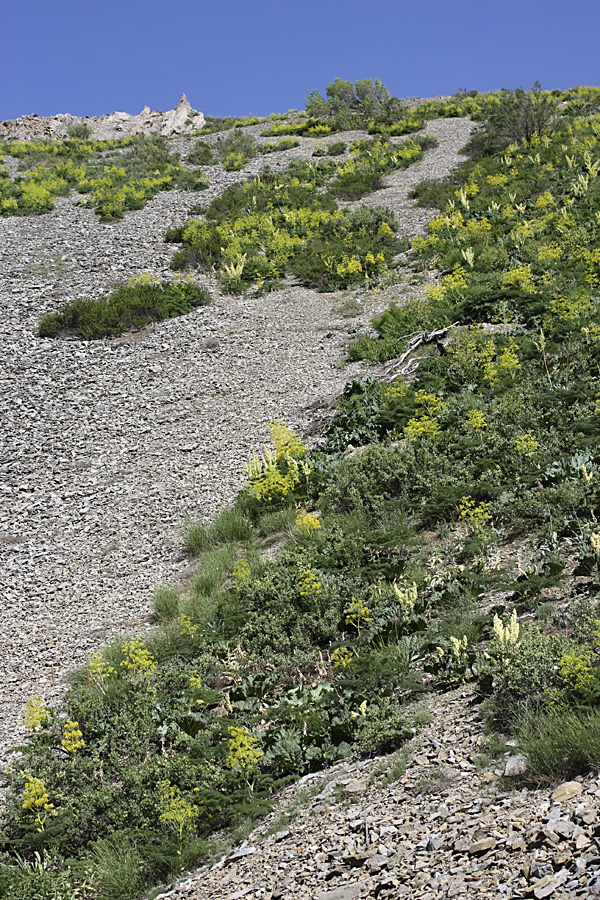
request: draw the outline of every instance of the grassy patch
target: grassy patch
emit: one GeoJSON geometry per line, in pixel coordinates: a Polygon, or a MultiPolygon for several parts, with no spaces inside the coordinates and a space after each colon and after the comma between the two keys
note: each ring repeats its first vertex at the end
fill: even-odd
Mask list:
{"type": "Polygon", "coordinates": [[[562,779],[569,780],[596,770],[600,765],[600,713],[597,709],[591,710],[579,710],[575,709],[543,714],[529,714],[520,721],[518,729],[519,747],[527,759],[528,773],[535,777],[554,780],[562,779]]]}
{"type": "Polygon", "coordinates": [[[70,335],[89,340],[112,336],[141,328],[150,323],[172,318],[188,313],[199,306],[211,302],[207,290],[196,285],[190,280],[181,279],[172,283],[159,281],[147,275],[131,280],[108,296],[94,299],[76,299],[66,304],[58,311],[43,316],[38,327],[39,337],[58,337],[70,335]]]}

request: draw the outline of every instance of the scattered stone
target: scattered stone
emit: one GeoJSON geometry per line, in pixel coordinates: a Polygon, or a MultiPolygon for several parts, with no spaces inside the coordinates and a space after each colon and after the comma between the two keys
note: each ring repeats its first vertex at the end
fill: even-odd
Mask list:
{"type": "Polygon", "coordinates": [[[516,754],[509,757],[506,762],[504,772],[504,777],[515,777],[524,774],[527,769],[527,762],[525,757],[520,754],[516,754]]]}
{"type": "Polygon", "coordinates": [[[489,837],[478,840],[469,846],[468,851],[471,855],[479,855],[491,850],[495,849],[497,843],[494,838],[489,837]]]}
{"type": "Polygon", "coordinates": [[[552,796],[552,800],[557,803],[563,803],[582,793],[583,789],[581,783],[574,781],[562,783],[553,793],[552,796]]]}

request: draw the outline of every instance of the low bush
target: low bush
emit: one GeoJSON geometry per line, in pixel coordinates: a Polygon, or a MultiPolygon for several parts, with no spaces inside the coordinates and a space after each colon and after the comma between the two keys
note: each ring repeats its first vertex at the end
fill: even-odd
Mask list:
{"type": "Polygon", "coordinates": [[[266,142],[260,145],[260,152],[264,154],[292,149],[300,145],[300,141],[293,138],[284,138],[275,143],[270,142],[266,142]]]}
{"type": "Polygon", "coordinates": [[[76,299],[66,304],[59,311],[42,316],[37,333],[42,337],[54,337],[71,335],[88,340],[117,335],[129,330],[139,329],[150,323],[176,317],[190,312],[199,306],[210,302],[210,296],[207,290],[194,284],[192,279],[181,279],[172,283],[162,282],[146,274],[131,280],[108,296],[95,299],[76,299]]]}
{"type": "Polygon", "coordinates": [[[233,171],[239,170],[259,153],[259,147],[255,139],[248,133],[237,129],[233,129],[227,133],[226,137],[217,139],[217,143],[215,148],[226,170],[233,171]]]}
{"type": "Polygon", "coordinates": [[[193,165],[200,166],[212,165],[215,161],[213,153],[213,149],[211,145],[204,141],[198,139],[194,144],[187,157],[187,162],[193,165]]]}

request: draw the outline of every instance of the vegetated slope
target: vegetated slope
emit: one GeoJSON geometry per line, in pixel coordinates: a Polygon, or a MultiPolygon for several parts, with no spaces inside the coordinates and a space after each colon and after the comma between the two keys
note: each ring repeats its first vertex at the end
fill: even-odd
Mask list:
{"type": "MultiPolygon", "coordinates": [[[[393,307],[376,322],[383,339],[361,339],[352,354],[387,363],[387,380],[349,383],[323,449],[311,453],[297,436],[278,421],[271,424],[274,449],[249,462],[247,488],[213,526],[190,528],[186,546],[201,559],[188,596],[165,589],[156,594],[154,608],[161,629],[143,639],[119,641],[93,657],[66,701],[69,719],[33,703],[28,709],[34,738],[13,782],[13,822],[18,846],[31,846],[34,834],[55,852],[104,830],[113,836],[96,844],[89,861],[98,887],[120,860],[121,882],[134,887],[206,852],[198,838],[256,812],[276,783],[347,756],[352,747],[368,755],[392,749],[404,741],[416,723],[405,701],[426,689],[469,678],[491,698],[487,711],[494,722],[519,734],[532,772],[571,778],[598,764],[595,582],[599,549],[596,440],[597,373],[596,348],[598,120],[584,105],[548,120],[525,140],[473,161],[443,214],[432,220],[429,237],[414,240],[413,250],[422,267],[442,269],[439,283],[428,290],[427,302],[393,307]],[[95,771],[95,748],[101,748],[104,778],[100,789],[82,789],[83,775],[95,771]],[[292,538],[272,561],[261,555],[259,540],[277,541],[283,532],[292,538]],[[40,783],[31,779],[23,801],[22,778],[34,766],[40,783]],[[343,460],[346,445],[370,444],[360,453],[343,460]],[[525,614],[543,627],[518,623],[525,614]]],[[[506,106],[510,116],[549,99],[534,93],[506,106]]],[[[488,118],[488,130],[501,143],[498,123],[488,118]]],[[[470,850],[472,855],[494,849],[490,843],[470,850]]]]}

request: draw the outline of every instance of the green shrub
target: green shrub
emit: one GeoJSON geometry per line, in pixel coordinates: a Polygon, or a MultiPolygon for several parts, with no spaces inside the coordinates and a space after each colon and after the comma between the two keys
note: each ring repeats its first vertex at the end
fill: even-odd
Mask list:
{"type": "Polygon", "coordinates": [[[336,156],[341,155],[345,153],[347,149],[347,144],[343,141],[335,141],[328,145],[326,151],[328,155],[332,156],[336,156]]]}
{"type": "Polygon", "coordinates": [[[260,153],[267,154],[278,151],[282,151],[292,149],[300,145],[300,141],[292,138],[284,138],[276,143],[266,142],[260,145],[260,153]]]}
{"type": "Polygon", "coordinates": [[[354,83],[337,78],[327,86],[325,100],[317,90],[310,91],[306,99],[306,112],[311,117],[330,117],[334,119],[337,130],[347,129],[364,126],[370,121],[392,123],[402,117],[404,110],[402,101],[392,96],[379,79],[374,80],[365,79],[354,83]]]}
{"type": "Polygon", "coordinates": [[[360,742],[361,750],[366,756],[374,756],[391,753],[397,749],[413,735],[412,724],[403,707],[396,701],[386,698],[383,702],[366,707],[365,715],[361,716],[357,732],[357,737],[360,742]]]}
{"type": "Polygon", "coordinates": [[[67,135],[70,140],[80,140],[84,141],[89,139],[91,136],[91,129],[89,125],[85,123],[77,123],[68,127],[67,131],[67,135]]]}
{"type": "Polygon", "coordinates": [[[0,897],[4,900],[75,900],[76,894],[68,871],[53,871],[45,869],[39,853],[36,852],[33,864],[21,860],[16,864],[8,859],[4,861],[0,859],[0,897]]]}
{"type": "Polygon", "coordinates": [[[218,139],[215,148],[219,155],[224,166],[227,170],[234,171],[240,169],[259,153],[259,147],[253,136],[240,130],[235,129],[228,132],[226,137],[218,139]]]}
{"type": "Polygon", "coordinates": [[[468,145],[470,152],[491,152],[501,150],[513,143],[519,144],[524,141],[529,142],[533,136],[541,136],[550,132],[557,126],[559,116],[558,100],[542,90],[538,81],[529,92],[520,88],[514,91],[504,90],[496,93],[494,103],[487,106],[481,114],[482,131],[475,134],[468,145]]]}
{"type": "Polygon", "coordinates": [[[132,329],[138,329],[150,323],[183,315],[211,301],[207,290],[185,279],[172,283],[159,281],[145,274],[130,281],[106,297],[95,299],[79,299],[71,301],[58,311],[44,315],[40,321],[37,333],[42,337],[55,337],[70,333],[87,340],[116,335],[132,329]]]}
{"type": "Polygon", "coordinates": [[[204,141],[198,139],[194,144],[187,157],[187,162],[193,165],[200,166],[212,165],[215,161],[213,153],[213,149],[211,145],[204,141]]]}

